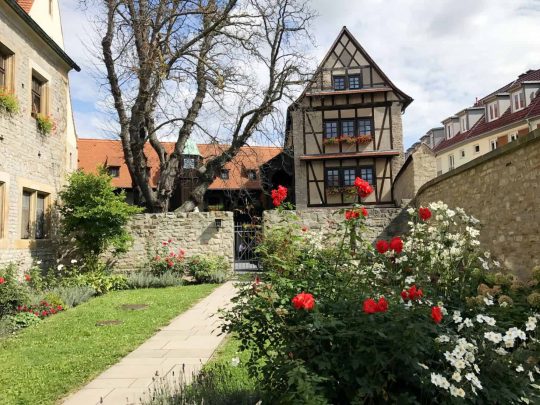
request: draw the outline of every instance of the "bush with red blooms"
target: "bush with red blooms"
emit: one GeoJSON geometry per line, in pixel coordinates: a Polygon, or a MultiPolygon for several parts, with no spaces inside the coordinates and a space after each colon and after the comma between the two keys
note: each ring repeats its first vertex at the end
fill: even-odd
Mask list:
{"type": "MultiPolygon", "coordinates": [[[[418,210],[411,211],[411,233],[388,240],[379,240],[375,247],[358,233],[356,251],[346,242],[354,229],[361,232],[366,228],[362,217],[342,210],[342,241],[326,244],[318,235],[302,232],[300,221],[284,221],[266,232],[258,250],[264,272],[252,284],[241,287],[231,309],[224,314],[224,331],[237,334],[241,350],[249,350],[247,370],[267,396],[263,402],[324,404],[375,403],[421,404],[442,403],[518,403],[522,397],[533,403],[540,403],[531,379],[540,379],[538,359],[540,337],[536,325],[540,316],[521,306],[512,310],[508,302],[486,294],[472,306],[466,298],[477,294],[478,281],[487,257],[478,248],[475,222],[464,214],[448,212],[442,205],[429,205],[433,220],[426,224],[418,210]]],[[[493,295],[498,289],[488,289],[493,295]]]]}
{"type": "Polygon", "coordinates": [[[388,242],[385,240],[378,240],[376,243],[376,249],[380,254],[384,254],[388,251],[392,251],[396,253],[397,254],[401,253],[403,249],[403,242],[401,238],[399,237],[394,237],[388,242]]]}
{"type": "Polygon", "coordinates": [[[368,212],[366,208],[364,207],[361,207],[352,209],[345,211],[345,219],[348,221],[360,218],[361,217],[365,218],[368,216],[368,212]]]}
{"type": "Polygon", "coordinates": [[[182,248],[174,246],[174,242],[171,238],[162,242],[156,250],[154,256],[149,261],[149,268],[151,273],[157,276],[161,275],[167,272],[170,272],[178,274],[183,274],[185,270],[185,252],[182,248]]]}
{"type": "Polygon", "coordinates": [[[284,186],[280,185],[279,185],[277,189],[273,189],[271,192],[271,195],[274,207],[279,207],[287,197],[288,191],[284,186]]]}
{"type": "Polygon", "coordinates": [[[299,294],[298,294],[292,299],[292,303],[295,308],[298,309],[303,309],[308,311],[312,310],[315,306],[315,300],[312,294],[303,292],[299,294]]]}
{"type": "Polygon", "coordinates": [[[21,305],[28,300],[28,287],[25,283],[18,281],[17,270],[18,270],[15,264],[11,264],[4,267],[0,267],[0,318],[13,312],[18,305],[21,305]]]}
{"type": "Polygon", "coordinates": [[[355,180],[354,185],[356,187],[358,195],[361,198],[365,198],[371,194],[374,191],[372,186],[366,181],[359,177],[358,176],[355,180]]]}
{"type": "Polygon", "coordinates": [[[417,289],[416,285],[412,285],[408,290],[402,290],[401,295],[402,299],[406,302],[410,300],[412,301],[417,300],[423,297],[423,293],[422,289],[417,289]]]}
{"type": "Polygon", "coordinates": [[[419,217],[422,221],[426,221],[430,219],[432,215],[432,214],[429,208],[427,207],[420,207],[418,211],[419,217]]]}
{"type": "Polygon", "coordinates": [[[21,305],[17,307],[17,312],[26,312],[31,313],[37,316],[41,319],[43,319],[47,317],[58,313],[64,310],[63,305],[54,305],[44,300],[43,300],[38,303],[40,304],[28,305],[21,305]]]}

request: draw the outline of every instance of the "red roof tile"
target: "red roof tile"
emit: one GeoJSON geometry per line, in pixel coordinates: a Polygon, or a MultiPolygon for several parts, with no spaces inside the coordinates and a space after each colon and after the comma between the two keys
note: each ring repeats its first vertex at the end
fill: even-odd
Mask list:
{"type": "MultiPolygon", "coordinates": [[[[261,189],[259,167],[282,152],[282,148],[261,146],[243,146],[233,160],[225,165],[225,169],[229,170],[229,180],[216,178],[209,188],[213,190],[254,189],[261,189]],[[248,169],[257,170],[257,180],[249,180],[246,173],[248,169]]],[[[113,178],[112,183],[117,188],[132,188],[132,181],[124,157],[120,140],[82,139],[78,139],[79,168],[86,172],[96,172],[99,165],[120,166],[119,177],[113,178]]],[[[145,151],[148,161],[152,185],[156,185],[159,163],[157,155],[151,145],[145,144],[145,151]]],[[[198,147],[201,155],[205,160],[220,153],[227,145],[199,144],[198,147]]],[[[164,142],[165,149],[170,152],[174,149],[174,142],[164,142]]]]}
{"type": "Polygon", "coordinates": [[[497,93],[503,93],[508,91],[512,87],[520,83],[527,81],[540,81],[540,69],[534,70],[531,69],[522,74],[518,76],[518,78],[495,91],[491,93],[479,100],[478,100],[477,104],[481,105],[483,101],[497,93]]]}
{"type": "Polygon", "coordinates": [[[18,3],[21,7],[27,13],[29,13],[33,5],[34,1],[35,0],[17,0],[18,3]]]}

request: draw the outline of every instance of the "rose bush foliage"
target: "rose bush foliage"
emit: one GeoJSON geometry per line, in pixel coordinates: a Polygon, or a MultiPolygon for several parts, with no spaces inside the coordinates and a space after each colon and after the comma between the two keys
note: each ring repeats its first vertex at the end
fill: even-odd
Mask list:
{"type": "Polygon", "coordinates": [[[231,310],[225,313],[225,331],[237,333],[242,349],[248,349],[251,355],[247,365],[251,375],[259,380],[271,403],[308,403],[312,404],[349,403],[511,403],[539,401],[537,380],[540,376],[537,315],[525,300],[516,296],[500,300],[504,293],[511,294],[510,287],[495,283],[512,277],[499,274],[498,264],[479,248],[479,222],[461,210],[451,210],[440,202],[418,210],[410,209],[410,232],[400,238],[378,243],[376,248],[362,237],[366,216],[345,214],[339,238],[329,241],[305,231],[302,223],[290,212],[282,211],[283,223],[267,232],[258,250],[265,272],[264,277],[241,289],[231,310]]]}

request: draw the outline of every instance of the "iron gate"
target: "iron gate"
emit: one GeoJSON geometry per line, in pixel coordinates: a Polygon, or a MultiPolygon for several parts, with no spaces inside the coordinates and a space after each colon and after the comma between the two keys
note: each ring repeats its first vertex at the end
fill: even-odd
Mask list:
{"type": "Polygon", "coordinates": [[[261,226],[249,224],[236,223],[234,228],[235,242],[235,260],[234,265],[235,271],[258,271],[260,270],[258,258],[256,252],[256,248],[260,239],[261,233],[261,226]]]}

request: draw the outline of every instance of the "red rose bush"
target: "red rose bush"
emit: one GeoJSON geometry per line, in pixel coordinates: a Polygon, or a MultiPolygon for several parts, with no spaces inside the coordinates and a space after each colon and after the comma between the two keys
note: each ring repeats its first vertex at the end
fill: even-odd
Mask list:
{"type": "MultiPolygon", "coordinates": [[[[409,233],[371,241],[365,238],[366,216],[360,204],[340,212],[341,222],[336,241],[321,241],[321,236],[302,231],[303,224],[290,213],[286,220],[266,232],[258,250],[264,273],[253,283],[241,288],[232,309],[224,314],[226,332],[234,332],[239,338],[241,350],[249,350],[248,370],[267,396],[266,403],[391,403],[410,404],[453,403],[539,403],[540,351],[537,323],[540,316],[515,294],[507,276],[500,274],[500,263],[479,248],[479,222],[460,209],[451,209],[443,203],[433,203],[425,207],[409,209],[409,233]]],[[[357,182],[360,197],[369,191],[365,183],[357,182]]]]}

